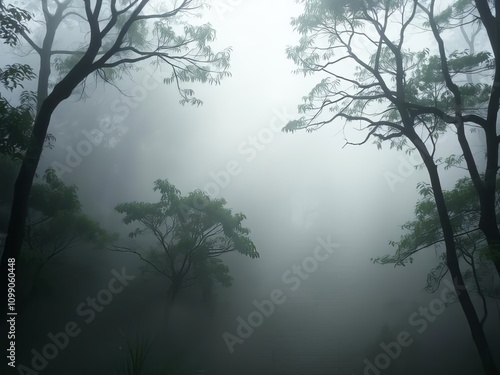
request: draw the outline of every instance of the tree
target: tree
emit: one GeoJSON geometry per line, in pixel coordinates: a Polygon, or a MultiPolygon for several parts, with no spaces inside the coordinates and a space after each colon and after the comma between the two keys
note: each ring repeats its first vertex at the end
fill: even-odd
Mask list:
{"type": "Polygon", "coordinates": [[[249,236],[250,230],[242,226],[242,222],[246,217],[240,213],[233,214],[231,210],[225,207],[227,202],[223,199],[212,199],[199,189],[183,197],[175,187],[166,180],[155,180],[154,190],[161,193],[160,201],[156,203],[137,202],[123,203],[116,206],[117,211],[124,214],[123,223],[128,224],[135,222],[142,224],[128,235],[132,238],[145,234],[152,234],[156,244],[148,258],[144,258],[141,252],[128,247],[115,245],[112,250],[135,253],[161,274],[167,278],[170,283],[167,295],[170,301],[174,301],[180,290],[196,283],[203,282],[202,287],[208,282],[218,282],[224,286],[231,286],[232,280],[228,268],[219,257],[224,254],[236,251],[252,258],[258,258],[259,254],[249,236]]]}
{"type": "MultiPolygon", "coordinates": [[[[287,54],[298,66],[297,73],[309,74],[318,73],[324,77],[311,91],[299,108],[302,117],[287,124],[283,131],[293,132],[300,129],[315,130],[327,124],[338,121],[348,124],[356,123],[367,135],[360,140],[346,143],[360,145],[373,138],[380,148],[385,141],[400,150],[419,153],[428,172],[446,249],[446,262],[453,280],[460,304],[465,314],[486,374],[498,374],[477,314],[465,286],[459,263],[452,224],[441,185],[436,140],[445,132],[454,131],[461,149],[459,159],[464,161],[480,204],[480,216],[478,226],[484,234],[493,254],[498,255],[500,239],[495,207],[496,183],[498,167],[498,139],[496,127],[500,94],[500,74],[498,54],[498,8],[495,16],[492,6],[487,0],[464,0],[455,2],[441,12],[436,10],[435,0],[389,0],[378,2],[359,0],[302,0],[305,12],[291,22],[294,28],[302,35],[298,46],[287,48],[287,54]],[[471,51],[458,45],[449,45],[446,40],[459,29],[474,33],[480,24],[477,38],[484,37],[485,50],[479,52],[471,51]],[[480,171],[480,161],[474,158],[465,129],[467,125],[483,131],[486,141],[486,165],[483,175],[480,171]],[[430,49],[412,50],[411,35],[418,30],[420,38],[427,38],[430,49]]],[[[500,273],[500,258],[493,258],[498,275],[500,273]]]]}
{"type": "Polygon", "coordinates": [[[7,258],[18,259],[23,242],[29,195],[52,115],[56,108],[93,74],[107,82],[113,78],[128,72],[138,63],[148,61],[157,66],[162,64],[170,67],[171,75],[164,79],[165,83],[175,83],[182,98],[180,102],[198,105],[202,102],[195,97],[192,89],[181,87],[183,82],[206,82],[218,84],[222,78],[229,76],[228,72],[230,53],[229,49],[218,52],[213,51],[209,44],[215,39],[215,31],[208,24],[197,26],[190,25],[185,19],[205,5],[196,0],[183,0],[179,2],[156,4],[149,0],[120,1],[114,0],[83,1],[83,8],[79,8],[72,0],[43,0],[38,3],[42,19],[38,19],[44,26],[44,30],[37,31],[37,35],[43,35],[43,42],[39,44],[29,36],[27,28],[21,28],[18,32],[40,58],[37,92],[37,109],[34,123],[28,146],[16,182],[7,236],[1,262],[1,274],[7,274],[7,258]],[[60,49],[55,45],[56,35],[61,35],[64,22],[78,24],[86,37],[79,36],[77,42],[82,44],[76,49],[60,49]],[[56,78],[50,71],[54,63],[59,70],[60,76],[56,78]]]}

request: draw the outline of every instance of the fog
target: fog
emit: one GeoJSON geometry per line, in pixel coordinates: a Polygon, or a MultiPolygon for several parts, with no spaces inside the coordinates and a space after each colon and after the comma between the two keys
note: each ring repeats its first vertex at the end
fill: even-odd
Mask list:
{"type": "MultiPolygon", "coordinates": [[[[236,253],[221,256],[234,279],[232,287],[215,286],[209,308],[202,304],[197,286],[182,290],[173,307],[167,303],[167,279],[153,272],[135,255],[82,246],[60,254],[44,269],[44,292],[30,300],[18,324],[18,363],[33,368],[34,350],[40,351],[50,340],[48,334],[64,331],[68,322],[75,321],[81,330],[38,374],[119,374],[127,351],[126,337],[134,343],[137,335],[153,341],[147,360],[148,374],[240,374],[305,374],[309,375],[394,374],[480,374],[482,368],[464,315],[458,303],[447,303],[444,310],[426,319],[419,308],[433,309],[447,283],[432,295],[425,291],[427,273],[437,264],[440,251],[431,249],[418,253],[407,267],[375,264],[370,259],[395,252],[388,242],[401,237],[401,225],[414,217],[418,181],[429,182],[425,169],[416,169],[413,157],[384,145],[381,151],[370,141],[358,147],[345,142],[362,140],[366,133],[334,123],[313,132],[281,132],[288,121],[299,117],[297,106],[319,78],[294,74],[295,65],[286,58],[285,48],[298,42],[299,35],[290,27],[290,19],[301,13],[301,6],[293,2],[223,1],[224,7],[214,7],[198,22],[210,22],[217,32],[216,49],[232,46],[231,75],[219,85],[189,84],[203,101],[201,106],[180,105],[176,86],[163,84],[164,72],[144,64],[142,70],[116,82],[117,87],[89,82],[86,99],[75,94],[58,107],[48,131],[56,137],[53,149],[45,149],[39,167],[39,176],[48,167],[62,168],[63,183],[76,185],[84,212],[108,231],[119,233],[122,242],[138,225],[125,225],[115,208],[120,202],[157,202],[161,194],[153,191],[153,181],[166,178],[185,195],[200,188],[214,198],[224,198],[232,212],[242,212],[260,257],[254,260],[236,253]],[[112,301],[94,316],[82,314],[81,304],[107,286],[112,278],[124,272],[131,277],[112,301]],[[402,334],[407,343],[383,371],[366,367],[402,334]],[[101,138],[96,129],[103,123],[112,123],[112,130],[101,138]],[[294,267],[301,267],[303,276],[298,276],[294,267]]],[[[444,188],[451,188],[464,171],[450,169],[443,180],[444,188]]],[[[489,335],[498,336],[498,317],[493,309],[487,324],[489,335]]],[[[470,134],[474,154],[483,154],[480,135],[470,134]]],[[[452,136],[441,141],[446,154],[458,148],[452,136]]],[[[492,339],[492,351],[498,353],[500,348],[492,339]]],[[[133,243],[142,247],[139,236],[133,243]]]]}

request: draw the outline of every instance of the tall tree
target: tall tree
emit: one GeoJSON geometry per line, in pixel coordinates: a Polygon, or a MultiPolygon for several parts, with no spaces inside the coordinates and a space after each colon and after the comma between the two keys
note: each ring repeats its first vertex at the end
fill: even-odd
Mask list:
{"type": "Polygon", "coordinates": [[[453,228],[443,192],[436,154],[438,137],[447,131],[454,131],[461,149],[461,153],[480,204],[479,228],[483,231],[493,253],[496,270],[500,275],[500,259],[495,256],[500,250],[500,238],[495,209],[496,182],[498,167],[498,139],[496,127],[500,94],[500,75],[498,54],[499,26],[498,2],[462,0],[454,3],[439,13],[434,0],[386,0],[379,2],[360,0],[302,0],[305,12],[291,22],[301,36],[299,46],[287,48],[288,57],[298,65],[297,73],[309,74],[318,73],[323,77],[299,107],[302,117],[287,124],[284,130],[292,132],[301,129],[314,130],[336,121],[346,124],[357,124],[366,131],[366,137],[359,141],[351,141],[346,143],[361,145],[373,138],[380,147],[386,140],[393,147],[419,153],[428,172],[446,249],[446,262],[455,285],[460,304],[465,314],[485,371],[489,375],[498,374],[477,314],[465,286],[458,259],[453,228]],[[467,34],[473,26],[475,30],[479,22],[486,45],[483,51],[469,51],[467,46],[451,45],[446,41],[461,29],[467,34]],[[474,158],[465,130],[466,126],[473,126],[484,132],[487,158],[484,173],[480,172],[480,161],[474,158]],[[425,40],[429,48],[415,50],[412,38],[417,30],[419,40],[425,40]]]}
{"type": "Polygon", "coordinates": [[[232,281],[228,268],[219,257],[224,254],[236,251],[255,259],[260,256],[249,236],[250,230],[241,225],[246,216],[240,213],[233,214],[231,210],[225,207],[226,203],[225,199],[212,199],[202,191],[197,190],[183,197],[175,187],[166,180],[156,180],[153,189],[161,193],[160,201],[156,203],[136,202],[118,204],[116,210],[125,215],[122,221],[126,224],[137,222],[142,224],[128,235],[133,238],[139,235],[151,234],[157,243],[148,259],[143,257],[144,251],[135,250],[128,247],[115,245],[112,250],[135,253],[171,282],[167,294],[170,301],[174,301],[180,290],[199,282],[204,289],[208,283],[218,282],[224,286],[230,286],[232,281]]]}
{"type": "Polygon", "coordinates": [[[37,91],[37,109],[31,137],[16,182],[7,236],[1,260],[1,274],[7,274],[7,258],[18,260],[23,241],[29,194],[43,147],[44,142],[53,112],[88,77],[94,74],[108,82],[110,75],[127,72],[137,63],[148,61],[158,65],[162,64],[170,68],[171,74],[164,82],[175,84],[182,98],[180,102],[199,105],[201,101],[195,97],[192,89],[181,87],[182,83],[195,81],[218,84],[222,78],[229,76],[228,72],[230,53],[229,49],[218,52],[213,51],[209,44],[215,39],[215,32],[209,24],[194,26],[185,19],[205,7],[202,1],[186,0],[157,3],[149,0],[132,0],[128,1],[104,0],[78,2],[70,0],[42,0],[32,5],[40,5],[41,19],[35,20],[43,24],[43,30],[37,30],[37,35],[41,35],[42,42],[38,44],[36,39],[30,37],[26,28],[21,29],[18,33],[38,55],[40,60],[37,91]],[[64,34],[64,21],[78,24],[82,32],[75,43],[67,43],[71,46],[81,43],[76,49],[61,49],[55,45],[56,37],[64,34]],[[56,78],[52,73],[52,66],[56,62],[61,74],[56,78]]]}

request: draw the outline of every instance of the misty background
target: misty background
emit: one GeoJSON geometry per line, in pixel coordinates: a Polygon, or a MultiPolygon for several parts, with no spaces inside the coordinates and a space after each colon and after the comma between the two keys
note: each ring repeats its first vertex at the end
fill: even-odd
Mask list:
{"type": "MultiPolygon", "coordinates": [[[[364,132],[343,131],[341,124],[332,124],[312,133],[284,133],[280,131],[287,121],[298,117],[297,105],[319,79],[292,74],[296,66],[286,58],[285,47],[296,44],[299,38],[290,25],[290,18],[301,14],[301,6],[291,1],[251,1],[222,1],[198,21],[211,23],[217,32],[216,49],[232,46],[231,77],[218,86],[191,84],[203,106],[181,106],[176,88],[162,83],[165,74],[144,64],[142,70],[117,82],[119,89],[99,84],[89,89],[84,100],[76,93],[58,108],[48,131],[57,138],[53,149],[45,149],[39,168],[40,174],[50,166],[75,162],[61,175],[66,184],[75,184],[85,212],[107,229],[125,238],[136,226],[122,224],[122,216],[113,209],[118,203],[136,201],[156,202],[160,195],[152,191],[155,179],[169,179],[184,195],[196,189],[212,189],[215,198],[224,198],[233,212],[242,212],[261,258],[251,259],[234,253],[223,257],[235,281],[230,288],[217,287],[210,315],[194,303],[197,290],[185,290],[166,324],[165,278],[143,270],[144,264],[134,254],[121,254],[102,249],[78,248],[58,256],[45,272],[51,273],[47,295],[33,302],[19,326],[23,343],[18,348],[19,363],[30,364],[32,347],[39,349],[48,342],[47,333],[61,331],[66,322],[80,319],[75,312],[76,306],[106,286],[112,276],[111,271],[125,269],[135,277],[89,325],[81,323],[82,332],[40,373],[63,374],[114,373],[126,349],[124,335],[133,339],[137,333],[156,340],[150,356],[150,367],[161,369],[168,363],[180,363],[186,371],[205,370],[212,374],[362,374],[366,359],[373,360],[381,351],[380,342],[405,330],[414,340],[383,374],[474,374],[481,370],[464,316],[458,304],[452,302],[422,334],[407,322],[410,315],[437,297],[424,292],[427,272],[438,262],[437,251],[420,252],[408,267],[373,264],[370,259],[394,252],[388,241],[400,239],[400,225],[413,218],[417,182],[428,180],[426,171],[413,168],[411,157],[386,146],[382,151],[370,143],[360,146],[345,145],[345,140],[362,140],[364,132]],[[256,308],[252,301],[268,299],[275,288],[283,291],[287,299],[231,353],[222,335],[226,332],[236,335],[239,316],[245,320],[256,308]],[[282,278],[284,273],[313,254],[319,239],[328,237],[340,246],[293,292],[282,278]],[[94,134],[92,150],[80,160],[67,158],[81,141],[90,139],[84,134],[94,134]],[[103,121],[113,121],[112,131],[100,140],[95,131],[103,121]],[[229,162],[238,165],[236,176],[225,174],[229,162]],[[167,324],[166,332],[157,328],[167,324]]],[[[443,180],[444,188],[451,188],[462,172],[451,169],[443,180]]],[[[445,137],[441,142],[445,150],[454,151],[454,141],[445,137]]],[[[480,156],[482,149],[480,136],[470,135],[477,142],[472,150],[480,156]]],[[[6,62],[21,59],[7,51],[0,60],[6,62]]],[[[498,330],[498,318],[491,328],[498,330]]]]}

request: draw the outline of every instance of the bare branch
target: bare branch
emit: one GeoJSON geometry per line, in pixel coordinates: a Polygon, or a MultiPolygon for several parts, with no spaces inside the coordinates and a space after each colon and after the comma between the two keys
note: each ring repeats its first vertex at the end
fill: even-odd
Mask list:
{"type": "Polygon", "coordinates": [[[152,267],[158,272],[166,277],[170,280],[172,280],[171,276],[167,273],[158,268],[157,266],[146,258],[143,257],[141,253],[128,247],[120,246],[114,244],[113,243],[112,248],[107,248],[108,250],[117,252],[128,253],[136,254],[140,259],[148,264],[152,267]]]}

